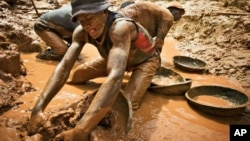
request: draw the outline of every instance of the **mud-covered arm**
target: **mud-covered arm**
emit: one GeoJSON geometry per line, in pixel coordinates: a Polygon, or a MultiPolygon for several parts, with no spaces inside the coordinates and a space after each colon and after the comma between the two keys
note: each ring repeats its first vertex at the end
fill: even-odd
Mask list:
{"type": "Polygon", "coordinates": [[[135,26],[135,25],[130,22],[124,21],[120,21],[111,27],[109,31],[110,35],[109,35],[113,44],[113,45],[109,53],[107,63],[107,68],[108,74],[107,78],[104,82],[100,87],[95,97],[90,106],[77,126],[77,128],[81,128],[86,134],[89,134],[91,130],[95,127],[96,127],[99,122],[106,114],[111,108],[119,92],[126,67],[130,48],[131,40],[131,36],[135,37],[137,33],[135,26]]]}
{"type": "Polygon", "coordinates": [[[83,46],[85,42],[84,42],[83,38],[84,34],[83,34],[81,26],[78,26],[74,32],[73,37],[73,41],[71,45],[67,51],[63,58],[57,66],[49,79],[39,98],[32,111],[32,115],[31,116],[38,114],[38,113],[43,111],[51,100],[58,92],[63,86],[68,78],[68,77],[73,66],[80,53],[83,46]]]}
{"type": "Polygon", "coordinates": [[[162,15],[161,13],[162,17],[161,19],[158,23],[157,28],[157,33],[155,41],[156,46],[158,47],[162,47],[162,46],[164,43],[164,39],[169,31],[173,24],[173,19],[174,21],[173,17],[170,12],[169,12],[165,9],[163,9],[162,13],[161,11],[162,15]]]}

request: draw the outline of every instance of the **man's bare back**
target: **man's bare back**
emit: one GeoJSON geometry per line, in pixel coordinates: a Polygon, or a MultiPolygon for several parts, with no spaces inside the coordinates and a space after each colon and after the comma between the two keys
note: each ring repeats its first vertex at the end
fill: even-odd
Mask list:
{"type": "Polygon", "coordinates": [[[156,43],[158,47],[162,48],[161,47],[166,36],[173,24],[173,22],[179,20],[181,17],[185,12],[185,11],[181,6],[179,3],[170,3],[168,7],[166,8],[157,4],[150,2],[135,2],[125,7],[120,9],[118,12],[119,13],[130,18],[131,18],[142,25],[149,33],[152,37],[157,37],[157,41],[161,42],[160,43],[156,43]],[[172,9],[175,9],[174,13],[173,14],[172,9]]]}

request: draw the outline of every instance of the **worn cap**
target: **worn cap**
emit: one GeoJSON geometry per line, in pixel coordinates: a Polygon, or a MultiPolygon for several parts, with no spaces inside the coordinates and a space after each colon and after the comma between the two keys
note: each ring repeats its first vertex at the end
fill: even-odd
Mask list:
{"type": "Polygon", "coordinates": [[[111,5],[108,0],[71,0],[72,12],[72,14],[71,21],[76,22],[76,16],[80,14],[89,13],[95,13],[103,11],[109,7],[110,5],[111,7],[111,5]]]}

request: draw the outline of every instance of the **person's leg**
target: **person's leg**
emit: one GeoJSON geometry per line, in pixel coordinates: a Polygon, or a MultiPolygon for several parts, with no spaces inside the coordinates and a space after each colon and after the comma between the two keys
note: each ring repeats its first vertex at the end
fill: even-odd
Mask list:
{"type": "Polygon", "coordinates": [[[73,70],[72,70],[71,74],[67,83],[72,84],[84,83],[85,82],[91,79],[99,77],[107,76],[107,72],[106,61],[102,58],[100,57],[82,64],[78,66],[73,70]]]}
{"type": "Polygon", "coordinates": [[[34,29],[36,33],[42,40],[46,42],[46,44],[52,48],[57,55],[64,55],[67,50],[68,46],[67,45],[64,41],[61,35],[60,37],[56,32],[51,29],[47,27],[45,27],[39,22],[37,22],[36,24],[35,22],[34,29]]]}
{"type": "Polygon", "coordinates": [[[139,108],[141,100],[146,92],[147,88],[150,86],[152,78],[155,74],[157,70],[160,66],[160,60],[159,56],[155,56],[151,58],[146,62],[142,64],[134,69],[130,78],[127,86],[124,91],[124,94],[130,99],[132,104],[133,110],[137,110],[139,108]]]}

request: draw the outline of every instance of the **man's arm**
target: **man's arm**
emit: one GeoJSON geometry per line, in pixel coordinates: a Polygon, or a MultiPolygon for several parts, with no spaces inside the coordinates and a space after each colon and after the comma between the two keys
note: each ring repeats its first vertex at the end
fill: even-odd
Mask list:
{"type": "Polygon", "coordinates": [[[71,45],[63,58],[57,66],[54,71],[47,83],[41,94],[34,107],[31,114],[31,117],[29,125],[30,132],[32,132],[36,130],[42,123],[44,119],[44,117],[42,113],[43,111],[51,100],[58,92],[63,86],[67,80],[71,70],[75,62],[79,55],[84,44],[83,38],[84,34],[82,32],[81,27],[77,27],[73,35],[73,41],[71,45]]]}
{"type": "Polygon", "coordinates": [[[107,78],[103,84],[102,84],[90,106],[86,112],[83,117],[79,122],[76,127],[83,129],[80,131],[84,131],[87,135],[93,129],[106,114],[111,108],[119,92],[126,67],[127,63],[128,56],[130,48],[131,38],[131,27],[129,26],[135,26],[131,23],[126,21],[120,21],[110,28],[110,37],[112,41],[113,45],[111,50],[110,50],[107,62],[107,68],[108,74],[107,78]]]}
{"type": "Polygon", "coordinates": [[[159,9],[161,14],[160,15],[162,16],[160,21],[158,21],[157,26],[157,34],[155,40],[156,47],[161,49],[164,43],[164,39],[169,31],[173,24],[174,19],[170,12],[166,9],[161,7],[159,9]]]}
{"type": "Polygon", "coordinates": [[[129,54],[131,41],[137,37],[137,31],[134,24],[126,21],[120,21],[113,25],[109,31],[111,40],[113,45],[109,53],[107,62],[108,76],[104,83],[102,84],[90,105],[88,109],[83,116],[74,129],[66,131],[58,135],[55,139],[74,140],[80,140],[78,139],[86,140],[91,131],[92,131],[111,108],[116,98],[119,93],[119,89],[120,89],[123,77],[127,64],[128,56],[129,54]]]}

